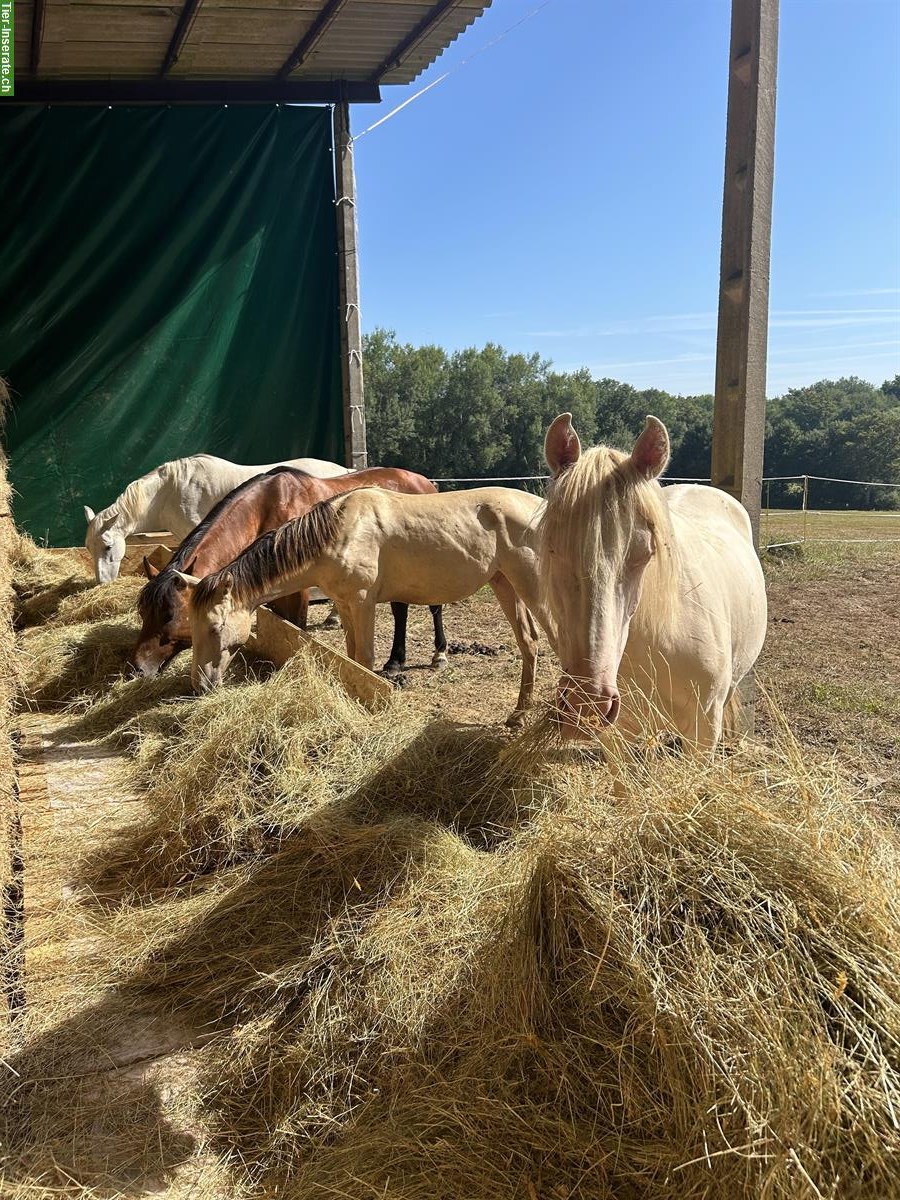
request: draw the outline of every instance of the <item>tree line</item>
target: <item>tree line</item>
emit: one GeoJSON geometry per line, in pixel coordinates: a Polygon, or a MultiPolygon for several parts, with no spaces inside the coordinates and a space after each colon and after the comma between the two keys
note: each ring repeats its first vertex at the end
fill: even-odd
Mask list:
{"type": "MultiPolygon", "coordinates": [[[[623,448],[630,447],[648,412],[666,423],[672,443],[671,477],[709,478],[713,406],[712,395],[677,395],[658,389],[638,389],[614,379],[593,379],[587,369],[562,373],[537,354],[510,353],[495,344],[449,352],[438,346],[401,344],[392,331],[377,329],[364,338],[367,434],[370,463],[407,466],[434,478],[541,475],[545,470],[542,451],[546,425],[560,412],[569,410],[585,446],[600,441],[623,448]]],[[[900,483],[900,374],[879,387],[854,377],[822,381],[793,390],[768,401],[765,446],[766,476],[809,475],[900,483]]],[[[814,507],[900,507],[900,490],[818,483],[812,485],[814,507]]],[[[800,503],[801,486],[788,484],[771,487],[771,503],[780,506],[800,503]]]]}

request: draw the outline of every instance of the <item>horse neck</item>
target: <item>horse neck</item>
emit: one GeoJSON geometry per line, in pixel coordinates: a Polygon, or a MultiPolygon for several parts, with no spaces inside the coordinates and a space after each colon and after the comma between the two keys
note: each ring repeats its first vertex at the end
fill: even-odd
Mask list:
{"type": "Polygon", "coordinates": [[[251,613],[261,606],[275,600],[295,593],[313,586],[315,582],[314,564],[306,563],[300,568],[263,587],[256,587],[239,603],[239,607],[251,613]]]}
{"type": "Polygon", "coordinates": [[[115,527],[125,534],[152,529],[159,505],[163,481],[160,471],[156,470],[130,483],[112,506],[104,512],[115,513],[115,527]]]}
{"type": "Polygon", "coordinates": [[[178,552],[179,567],[196,560],[192,570],[193,574],[203,576],[221,569],[240,555],[261,535],[300,515],[312,505],[306,481],[286,495],[279,481],[265,479],[256,483],[216,514],[195,545],[185,547],[178,552]]]}

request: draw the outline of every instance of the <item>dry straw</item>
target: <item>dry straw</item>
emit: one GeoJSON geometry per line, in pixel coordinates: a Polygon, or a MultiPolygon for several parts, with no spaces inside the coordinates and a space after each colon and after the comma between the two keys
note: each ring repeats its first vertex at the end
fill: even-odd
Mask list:
{"type": "Polygon", "coordinates": [[[368,714],[307,663],[296,662],[267,681],[248,679],[197,702],[123,681],[93,704],[88,688],[67,719],[67,736],[108,736],[134,753],[132,783],[147,800],[143,814],[81,856],[76,872],[95,931],[90,945],[74,951],[52,1015],[13,1063],[20,1075],[5,1110],[12,1133],[3,1196],[127,1195],[176,1176],[172,1193],[204,1197],[390,1197],[394,1200],[697,1198],[889,1197],[896,1195],[900,1148],[900,869],[896,842],[833,762],[809,761],[783,729],[772,747],[747,742],[709,763],[607,740],[602,754],[561,749],[544,717],[516,743],[488,731],[425,722],[405,695],[379,714],[368,714]],[[170,1091],[106,1076],[88,1088],[76,1079],[127,1023],[176,1022],[196,1048],[170,1091]]]}

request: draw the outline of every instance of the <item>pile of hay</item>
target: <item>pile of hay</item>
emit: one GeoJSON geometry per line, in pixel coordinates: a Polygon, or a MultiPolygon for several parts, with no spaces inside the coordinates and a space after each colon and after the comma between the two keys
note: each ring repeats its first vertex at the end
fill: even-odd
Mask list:
{"type": "MultiPolygon", "coordinates": [[[[698,1199],[896,1196],[900,1167],[900,860],[897,841],[833,762],[807,761],[785,731],[774,748],[748,743],[708,764],[674,756],[638,757],[612,742],[605,757],[555,747],[540,725],[514,744],[499,733],[426,721],[402,693],[382,713],[367,713],[311,664],[298,660],[265,682],[249,678],[199,701],[185,700],[166,680],[82,689],[62,733],[111,739],[133,752],[132,782],[147,802],[141,816],[107,838],[73,870],[92,935],[73,946],[57,1020],[49,1019],[10,1063],[19,1073],[6,1106],[4,1197],[116,1195],[160,1186],[180,1169],[193,1197],[389,1196],[396,1200],[698,1199]],[[97,1082],[88,1074],[120,1029],[175,1022],[193,1046],[178,1089],[127,1089],[124,1074],[97,1082]]],[[[52,1012],[52,981],[44,981],[44,1002],[52,1012]]]]}
{"type": "MultiPolygon", "coordinates": [[[[13,558],[20,540],[10,513],[11,489],[7,476],[6,456],[0,446],[0,889],[3,901],[0,922],[0,963],[4,985],[0,994],[0,1059],[10,1052],[14,1041],[13,1024],[21,1002],[21,919],[23,896],[22,888],[21,831],[16,800],[16,778],[13,739],[13,711],[17,688],[18,673],[13,626],[13,558]]],[[[0,378],[0,428],[2,428],[9,397],[5,382],[0,378]]]]}

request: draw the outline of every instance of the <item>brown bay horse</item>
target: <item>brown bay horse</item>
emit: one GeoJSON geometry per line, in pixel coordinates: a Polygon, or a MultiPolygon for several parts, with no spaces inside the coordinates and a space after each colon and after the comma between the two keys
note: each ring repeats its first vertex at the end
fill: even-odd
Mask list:
{"type": "MultiPolygon", "coordinates": [[[[243,483],[223,498],[182,542],[169,564],[160,571],[144,559],[148,580],[137,601],[143,625],[131,661],[140,676],[152,677],[177,653],[192,646],[188,591],[179,572],[202,577],[221,569],[262,535],[305,513],[321,501],[352,490],[374,487],[413,494],[433,494],[438,489],[424,476],[399,468],[372,468],[325,480],[283,465],[243,483]]],[[[394,637],[390,655],[383,671],[394,675],[405,666],[407,604],[393,604],[394,637]]],[[[309,595],[306,589],[281,601],[277,610],[305,629],[309,595]]],[[[435,636],[434,667],[442,666],[447,660],[441,606],[431,605],[435,636]]]]}

